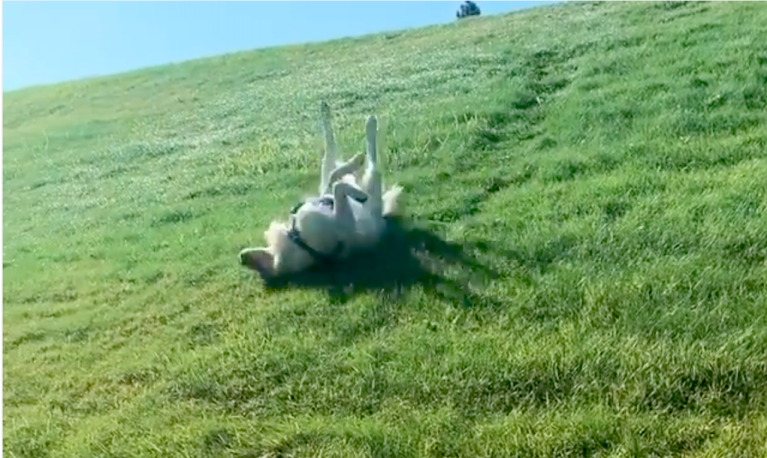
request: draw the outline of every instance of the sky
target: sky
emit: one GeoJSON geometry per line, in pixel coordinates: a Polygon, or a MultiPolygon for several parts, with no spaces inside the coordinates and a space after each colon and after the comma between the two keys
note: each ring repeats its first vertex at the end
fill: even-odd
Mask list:
{"type": "MultiPolygon", "coordinates": [[[[3,92],[24,87],[118,73],[145,67],[244,50],[325,40],[455,21],[455,13],[462,2],[433,1],[261,2],[233,2],[217,1],[195,2],[72,2],[2,1],[3,45],[2,76],[3,92]]],[[[502,13],[556,2],[542,1],[492,2],[476,1],[483,15],[502,13]]]]}

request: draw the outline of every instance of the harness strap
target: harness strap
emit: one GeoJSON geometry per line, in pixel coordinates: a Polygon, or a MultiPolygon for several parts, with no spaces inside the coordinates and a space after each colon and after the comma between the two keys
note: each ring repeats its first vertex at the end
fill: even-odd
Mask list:
{"type": "MultiPolygon", "coordinates": [[[[329,263],[335,260],[341,253],[344,247],[342,242],[339,242],[335,249],[329,254],[320,253],[308,245],[301,237],[296,225],[296,221],[294,216],[303,205],[304,205],[305,201],[301,201],[291,209],[292,221],[292,226],[287,235],[288,235],[289,239],[311,255],[320,263],[329,263]]],[[[334,198],[331,196],[323,196],[316,200],[319,204],[327,206],[332,210],[334,206],[334,198]]],[[[361,203],[365,201],[356,200],[361,203]]]]}

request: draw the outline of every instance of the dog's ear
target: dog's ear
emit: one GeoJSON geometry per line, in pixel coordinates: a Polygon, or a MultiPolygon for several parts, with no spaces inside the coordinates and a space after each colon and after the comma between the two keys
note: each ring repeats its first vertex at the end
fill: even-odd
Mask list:
{"type": "Polygon", "coordinates": [[[274,255],[265,248],[248,248],[240,251],[240,260],[241,264],[250,268],[258,272],[263,278],[270,278],[276,275],[274,255]]]}

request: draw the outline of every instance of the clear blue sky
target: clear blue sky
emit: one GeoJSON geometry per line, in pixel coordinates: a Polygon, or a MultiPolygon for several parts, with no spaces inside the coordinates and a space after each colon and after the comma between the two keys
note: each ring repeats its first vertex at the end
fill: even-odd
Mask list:
{"type": "MultiPolygon", "coordinates": [[[[117,73],[144,67],[237,51],[287,44],[303,43],[455,21],[455,13],[461,2],[154,2],[37,2],[3,1],[3,91],[29,86],[117,73]]],[[[478,2],[483,14],[497,14],[551,2],[524,1],[516,2],[478,2]]]]}

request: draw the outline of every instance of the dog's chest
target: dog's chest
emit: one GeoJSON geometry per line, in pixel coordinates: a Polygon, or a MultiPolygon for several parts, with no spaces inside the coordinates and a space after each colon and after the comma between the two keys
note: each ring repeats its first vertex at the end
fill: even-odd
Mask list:
{"type": "MultiPolygon", "coordinates": [[[[309,199],[303,204],[308,204],[315,208],[316,210],[326,214],[333,214],[334,208],[334,201],[332,196],[327,195],[322,197],[309,199]]],[[[349,203],[356,221],[357,220],[368,218],[369,211],[365,207],[363,204],[349,197],[346,197],[349,203]]]]}
{"type": "Polygon", "coordinates": [[[333,215],[334,206],[334,202],[332,196],[327,195],[322,197],[316,198],[310,198],[305,201],[295,208],[291,213],[295,213],[299,207],[306,205],[312,207],[315,211],[329,215],[333,215]]]}
{"type": "MultiPolygon", "coordinates": [[[[358,239],[356,243],[349,241],[354,245],[358,244],[365,245],[371,243],[370,239],[375,239],[379,233],[379,228],[371,214],[369,209],[363,204],[351,198],[347,197],[355,222],[355,232],[358,239]]],[[[311,206],[314,211],[333,216],[334,212],[334,202],[333,197],[329,195],[307,199],[303,204],[311,206]]]]}

